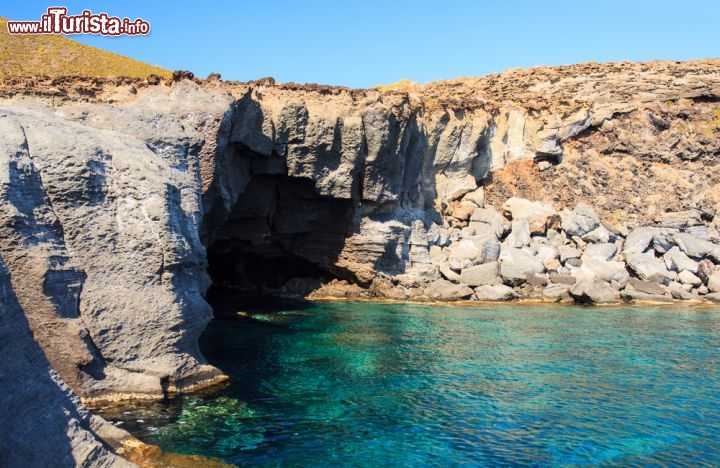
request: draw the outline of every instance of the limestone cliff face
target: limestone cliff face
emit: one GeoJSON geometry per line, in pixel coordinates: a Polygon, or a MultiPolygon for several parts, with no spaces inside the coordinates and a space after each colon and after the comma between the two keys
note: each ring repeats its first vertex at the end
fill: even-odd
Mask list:
{"type": "MultiPolygon", "coordinates": [[[[0,89],[0,252],[3,263],[3,332],[23,328],[3,345],[33,347],[30,330],[38,346],[25,365],[55,369],[55,382],[16,390],[20,402],[48,392],[52,408],[67,405],[63,424],[94,441],[76,402],[62,388],[63,382],[87,401],[118,398],[155,398],[222,380],[221,372],[204,362],[196,340],[213,313],[203,297],[212,282],[258,291],[300,295],[429,299],[508,299],[543,286],[540,296],[604,302],[603,298],[640,297],[634,288],[654,291],[654,297],[693,298],[720,289],[711,279],[719,259],[715,213],[720,206],[720,176],[715,169],[720,151],[720,61],[676,63],[586,65],[513,71],[490,77],[369,90],[275,84],[272,80],[244,83],[180,81],[156,84],[140,80],[8,80],[0,89]]],[[[19,371],[4,359],[0,371],[12,381],[19,371]]],[[[0,428],[12,427],[15,415],[0,419],[0,428]]]]}

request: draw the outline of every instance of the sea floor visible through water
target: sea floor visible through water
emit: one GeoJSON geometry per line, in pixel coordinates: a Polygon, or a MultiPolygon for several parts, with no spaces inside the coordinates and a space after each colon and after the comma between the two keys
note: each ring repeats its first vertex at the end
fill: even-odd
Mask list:
{"type": "Polygon", "coordinates": [[[720,308],[592,307],[525,305],[438,306],[378,303],[345,303],[282,301],[238,302],[230,295],[216,298],[214,306],[227,318],[212,321],[200,343],[206,358],[229,375],[231,381],[209,391],[150,404],[106,408],[99,413],[143,440],[167,451],[212,456],[240,466],[560,466],[595,465],[720,466],[720,308]]]}

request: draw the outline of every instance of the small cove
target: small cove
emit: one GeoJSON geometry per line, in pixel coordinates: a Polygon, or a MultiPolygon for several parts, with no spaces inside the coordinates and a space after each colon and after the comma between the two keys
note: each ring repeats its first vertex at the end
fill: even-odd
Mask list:
{"type": "Polygon", "coordinates": [[[232,377],[228,383],[208,391],[158,403],[105,409],[99,413],[142,439],[167,451],[215,456],[237,465],[288,466],[449,466],[646,464],[716,466],[720,461],[720,310],[711,308],[610,307],[604,308],[516,305],[436,306],[403,304],[272,301],[239,304],[231,295],[217,298],[214,307],[226,317],[237,311],[243,314],[212,321],[200,343],[207,359],[232,377]]]}

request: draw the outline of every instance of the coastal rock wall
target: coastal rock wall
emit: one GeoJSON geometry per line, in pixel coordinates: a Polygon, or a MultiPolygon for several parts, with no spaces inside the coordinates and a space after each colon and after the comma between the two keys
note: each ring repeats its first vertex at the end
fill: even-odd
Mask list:
{"type": "Polygon", "coordinates": [[[202,297],[210,283],[206,270],[205,250],[198,236],[201,184],[199,163],[206,130],[222,119],[230,100],[179,86],[171,92],[148,93],[132,105],[80,104],[54,108],[46,104],[21,99],[0,108],[0,124],[3,136],[0,157],[0,251],[12,275],[12,285],[37,340],[61,377],[88,402],[98,398],[161,398],[164,394],[222,378],[218,370],[205,364],[196,341],[213,313],[202,297]]]}
{"type": "MultiPolygon", "coordinates": [[[[460,247],[489,236],[488,224],[506,226],[477,247],[486,254],[472,262],[502,261],[499,247],[523,222],[503,206],[513,197],[546,202],[545,209],[557,218],[585,203],[619,241],[635,228],[661,223],[665,213],[700,212],[706,239],[714,236],[719,181],[713,167],[720,152],[718,115],[720,111],[718,66],[714,61],[682,64],[608,64],[513,71],[482,79],[467,79],[423,85],[400,85],[385,92],[279,85],[264,81],[238,87],[232,120],[225,134],[226,148],[205,198],[207,211],[215,214],[204,229],[215,282],[272,293],[323,296],[381,297],[399,299],[451,299],[433,292],[446,280],[457,284],[462,269],[452,256],[475,254],[460,247]]],[[[564,259],[557,268],[535,268],[545,283],[550,273],[572,274],[564,259]]],[[[569,245],[584,250],[559,223],[553,226],[569,245]]],[[[547,243],[546,230],[532,230],[536,243],[547,243]]],[[[466,288],[451,295],[455,298],[481,297],[466,288]]],[[[513,295],[542,297],[541,291],[514,291],[513,295]]],[[[502,284],[517,288],[525,282],[516,279],[502,284]]],[[[530,247],[517,242],[511,248],[530,247]]]]}
{"type": "MultiPolygon", "coordinates": [[[[55,369],[54,386],[66,384],[88,403],[125,398],[156,399],[223,380],[222,372],[205,363],[196,341],[213,312],[203,298],[211,282],[255,292],[313,297],[376,298],[427,300],[503,300],[520,298],[588,302],[720,299],[718,211],[720,204],[720,172],[714,169],[720,152],[720,61],[679,63],[584,65],[511,71],[484,78],[363,90],[275,83],[269,79],[248,83],[203,82],[181,78],[167,84],[140,80],[8,80],[0,89],[0,251],[5,267],[3,293],[16,325],[29,329],[44,355],[32,354],[26,366],[55,369]]],[[[61,424],[85,420],[73,401],[61,424]]],[[[28,346],[27,334],[12,339],[28,346]]],[[[25,396],[45,391],[29,386],[25,396]]]]}
{"type": "Polygon", "coordinates": [[[94,423],[102,424],[81,405],[78,398],[58,376],[33,338],[27,319],[15,293],[7,267],[0,257],[0,351],[2,355],[0,366],[0,381],[2,388],[0,403],[3,409],[0,426],[3,436],[0,442],[0,465],[9,467],[16,466],[72,466],[127,467],[134,466],[113,453],[111,449],[99,440],[99,436],[95,432],[94,423]]]}

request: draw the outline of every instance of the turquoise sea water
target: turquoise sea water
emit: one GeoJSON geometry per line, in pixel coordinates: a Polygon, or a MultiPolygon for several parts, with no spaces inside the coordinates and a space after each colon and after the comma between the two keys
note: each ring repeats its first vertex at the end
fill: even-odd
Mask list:
{"type": "Polygon", "coordinates": [[[357,303],[283,303],[262,307],[224,303],[221,307],[245,311],[249,315],[233,320],[214,320],[203,337],[202,348],[209,360],[231,376],[232,382],[214,391],[161,403],[105,412],[106,416],[145,440],[169,451],[212,455],[238,465],[291,466],[570,466],[589,465],[720,466],[720,309],[547,307],[531,305],[458,307],[357,303]]]}

